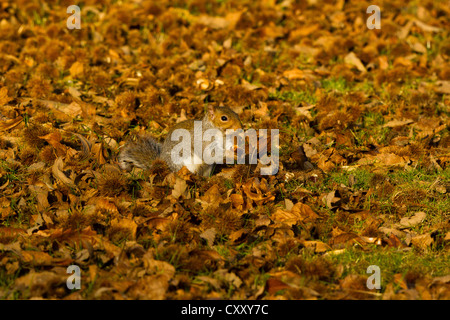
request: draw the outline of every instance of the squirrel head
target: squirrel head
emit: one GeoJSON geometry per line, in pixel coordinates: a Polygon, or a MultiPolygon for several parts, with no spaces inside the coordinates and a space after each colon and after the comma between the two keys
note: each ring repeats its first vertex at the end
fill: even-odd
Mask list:
{"type": "Polygon", "coordinates": [[[233,130],[241,129],[243,127],[239,117],[235,112],[228,107],[212,106],[210,104],[207,108],[207,112],[206,117],[207,115],[209,121],[215,126],[213,127],[219,128],[223,131],[230,129],[235,129],[233,130]]]}

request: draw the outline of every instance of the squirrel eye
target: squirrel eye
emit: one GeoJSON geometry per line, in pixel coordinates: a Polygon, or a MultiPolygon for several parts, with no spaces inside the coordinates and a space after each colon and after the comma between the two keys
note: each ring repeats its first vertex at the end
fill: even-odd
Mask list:
{"type": "Polygon", "coordinates": [[[226,116],[222,116],[221,119],[223,121],[227,121],[228,119],[228,117],[226,116]]]}

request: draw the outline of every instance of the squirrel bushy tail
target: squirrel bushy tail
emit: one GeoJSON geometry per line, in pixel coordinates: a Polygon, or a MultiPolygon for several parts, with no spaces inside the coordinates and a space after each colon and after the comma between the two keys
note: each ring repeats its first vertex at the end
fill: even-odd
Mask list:
{"type": "Polygon", "coordinates": [[[120,167],[124,170],[130,171],[133,166],[138,167],[144,169],[149,169],[153,161],[161,155],[161,151],[162,145],[150,136],[140,136],[136,142],[130,143],[127,144],[119,155],[118,159],[120,167]]]}

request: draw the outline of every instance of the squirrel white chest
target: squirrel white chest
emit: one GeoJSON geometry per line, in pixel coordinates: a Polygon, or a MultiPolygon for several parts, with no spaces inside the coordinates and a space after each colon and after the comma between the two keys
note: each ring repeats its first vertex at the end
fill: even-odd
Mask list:
{"type": "Polygon", "coordinates": [[[202,160],[198,155],[194,153],[190,158],[186,158],[182,160],[182,165],[187,167],[187,168],[190,172],[197,173],[201,167],[202,165],[202,160]]]}

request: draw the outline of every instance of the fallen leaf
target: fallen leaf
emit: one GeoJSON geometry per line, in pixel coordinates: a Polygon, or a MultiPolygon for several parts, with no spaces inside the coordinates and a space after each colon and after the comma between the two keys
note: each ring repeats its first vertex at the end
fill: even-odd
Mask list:
{"type": "Polygon", "coordinates": [[[128,231],[129,235],[128,234],[129,239],[134,240],[136,236],[136,232],[138,226],[134,220],[127,218],[116,218],[112,220],[111,221],[111,227],[114,228],[118,228],[123,229],[128,231]]]}
{"type": "Polygon", "coordinates": [[[208,229],[207,229],[200,234],[200,237],[205,240],[206,240],[208,246],[211,247],[214,243],[215,237],[217,233],[217,230],[214,228],[210,228],[208,229]]]}
{"type": "Polygon", "coordinates": [[[66,155],[68,147],[64,145],[60,142],[62,138],[61,134],[58,132],[53,132],[43,136],[39,136],[39,138],[44,140],[48,142],[56,151],[58,157],[62,157],[66,155]]]}
{"type": "Polygon", "coordinates": [[[365,67],[361,61],[356,55],[354,52],[351,52],[345,56],[344,61],[346,63],[356,67],[359,71],[364,73],[368,71],[366,69],[365,67]]]}
{"type": "Polygon", "coordinates": [[[436,85],[437,85],[434,90],[439,93],[446,94],[450,94],[450,81],[446,80],[444,81],[436,81],[436,85]]]}
{"type": "Polygon", "coordinates": [[[20,116],[14,119],[4,121],[0,121],[0,131],[6,131],[15,127],[21,123],[23,119],[24,118],[20,116]]]}
{"type": "Polygon", "coordinates": [[[21,254],[21,258],[24,263],[28,263],[34,266],[47,266],[52,264],[53,259],[48,253],[40,251],[27,251],[23,250],[20,254],[21,254]]]}
{"type": "Polygon", "coordinates": [[[266,282],[266,289],[270,295],[274,295],[276,293],[286,289],[290,288],[290,286],[282,281],[274,278],[269,278],[266,282]]]}
{"type": "Polygon", "coordinates": [[[0,107],[4,106],[5,105],[11,101],[14,99],[10,97],[8,95],[8,88],[6,87],[2,87],[0,90],[0,107]]]}
{"type": "Polygon", "coordinates": [[[432,238],[430,233],[426,233],[426,234],[416,236],[411,238],[411,242],[414,246],[419,248],[423,250],[427,250],[434,241],[434,239],[432,238]]]}
{"type": "Polygon", "coordinates": [[[426,217],[426,213],[422,211],[421,211],[414,213],[414,216],[407,218],[409,217],[403,217],[400,221],[400,225],[404,227],[411,227],[421,223],[426,217]]]}
{"type": "Polygon", "coordinates": [[[294,206],[293,202],[290,199],[286,198],[285,199],[285,206],[286,210],[290,211],[294,206]]]}
{"type": "Polygon", "coordinates": [[[77,61],[73,63],[69,70],[71,76],[74,77],[75,77],[83,73],[84,71],[84,67],[83,63],[77,61]]]}
{"type": "Polygon", "coordinates": [[[236,243],[236,242],[241,240],[248,232],[248,230],[246,229],[240,229],[230,234],[228,237],[231,242],[236,243]]]}
{"type": "Polygon", "coordinates": [[[218,200],[221,200],[222,196],[219,190],[219,186],[216,184],[215,184],[209,188],[201,198],[202,200],[212,204],[217,204],[221,201],[218,200]]]}
{"type": "Polygon", "coordinates": [[[52,167],[52,172],[54,177],[61,182],[66,185],[72,188],[76,188],[76,185],[75,185],[73,180],[67,177],[63,171],[64,164],[63,161],[62,157],[58,157],[55,161],[52,167]]]}
{"type": "Polygon", "coordinates": [[[182,196],[187,198],[189,196],[189,192],[187,188],[187,182],[177,176],[176,178],[174,187],[172,191],[172,197],[174,197],[176,199],[180,198],[182,196]]]}
{"type": "Polygon", "coordinates": [[[324,243],[325,242],[314,240],[310,240],[312,241],[303,241],[302,243],[305,247],[306,248],[311,248],[317,253],[322,253],[331,250],[331,247],[324,243]]]}
{"type": "Polygon", "coordinates": [[[234,208],[238,209],[236,210],[243,210],[244,200],[241,194],[231,194],[230,197],[229,197],[234,208]]]}
{"type": "Polygon", "coordinates": [[[302,219],[303,220],[308,221],[312,221],[316,220],[319,216],[313,211],[309,205],[299,202],[295,204],[291,210],[292,213],[299,215],[302,219]]]}
{"type": "Polygon", "coordinates": [[[287,79],[291,81],[293,80],[304,79],[304,72],[301,70],[297,68],[294,69],[283,71],[283,76],[287,78],[287,79]]]}
{"type": "Polygon", "coordinates": [[[403,126],[415,122],[411,119],[407,119],[403,120],[392,120],[383,125],[383,127],[388,127],[392,128],[401,127],[403,126]]]}

